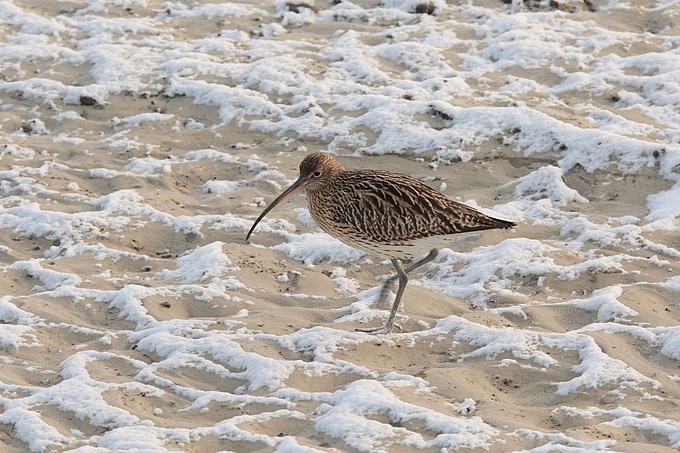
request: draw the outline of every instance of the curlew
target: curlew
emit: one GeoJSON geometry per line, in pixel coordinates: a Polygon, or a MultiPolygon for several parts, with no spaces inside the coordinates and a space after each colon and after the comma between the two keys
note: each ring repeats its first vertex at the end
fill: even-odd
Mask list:
{"type": "Polygon", "coordinates": [[[301,162],[299,178],[267,207],[256,220],[246,236],[247,241],[257,225],[267,213],[288,197],[304,189],[307,194],[309,211],[316,224],[325,232],[352,247],[382,258],[389,258],[397,273],[385,281],[379,294],[378,307],[384,302],[393,283],[398,279],[399,285],[388,319],[382,327],[356,330],[371,333],[388,332],[392,329],[401,298],[408,281],[407,274],[433,260],[438,255],[438,248],[450,241],[452,235],[494,229],[512,228],[516,223],[491,217],[465,205],[452,200],[420,181],[408,175],[379,170],[347,170],[328,153],[317,152],[309,155],[301,162]],[[398,260],[420,258],[403,269],[398,260]]]}

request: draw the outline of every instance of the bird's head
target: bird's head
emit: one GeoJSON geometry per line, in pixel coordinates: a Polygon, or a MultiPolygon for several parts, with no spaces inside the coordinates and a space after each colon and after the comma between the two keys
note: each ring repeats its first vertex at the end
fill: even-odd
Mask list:
{"type": "Polygon", "coordinates": [[[287,198],[304,189],[312,193],[320,190],[329,183],[336,175],[344,170],[341,164],[334,159],[330,154],[319,152],[315,152],[305,157],[300,165],[300,171],[299,178],[287,189],[281,194],[268,206],[264,210],[254,223],[246,237],[247,241],[257,225],[268,212],[287,198]]]}

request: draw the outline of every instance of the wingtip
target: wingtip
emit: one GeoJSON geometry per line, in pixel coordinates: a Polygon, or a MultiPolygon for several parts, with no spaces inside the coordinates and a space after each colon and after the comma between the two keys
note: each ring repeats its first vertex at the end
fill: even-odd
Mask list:
{"type": "Polygon", "coordinates": [[[495,220],[497,225],[496,228],[503,229],[510,229],[516,227],[518,224],[514,222],[501,219],[494,218],[493,220],[495,220]]]}

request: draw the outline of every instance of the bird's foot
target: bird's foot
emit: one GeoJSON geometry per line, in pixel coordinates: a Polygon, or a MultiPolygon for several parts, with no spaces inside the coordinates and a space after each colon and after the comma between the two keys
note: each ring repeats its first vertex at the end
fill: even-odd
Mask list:
{"type": "Polygon", "coordinates": [[[395,328],[401,331],[402,329],[399,324],[386,324],[382,326],[375,328],[356,328],[355,331],[360,332],[374,334],[378,334],[389,333],[395,328]]]}

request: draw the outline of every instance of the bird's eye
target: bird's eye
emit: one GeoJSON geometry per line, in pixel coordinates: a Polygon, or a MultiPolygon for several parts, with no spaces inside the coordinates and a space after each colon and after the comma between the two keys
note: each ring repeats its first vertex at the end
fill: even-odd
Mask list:
{"type": "Polygon", "coordinates": [[[319,177],[321,176],[321,172],[319,171],[317,171],[313,173],[313,177],[319,177]]]}

